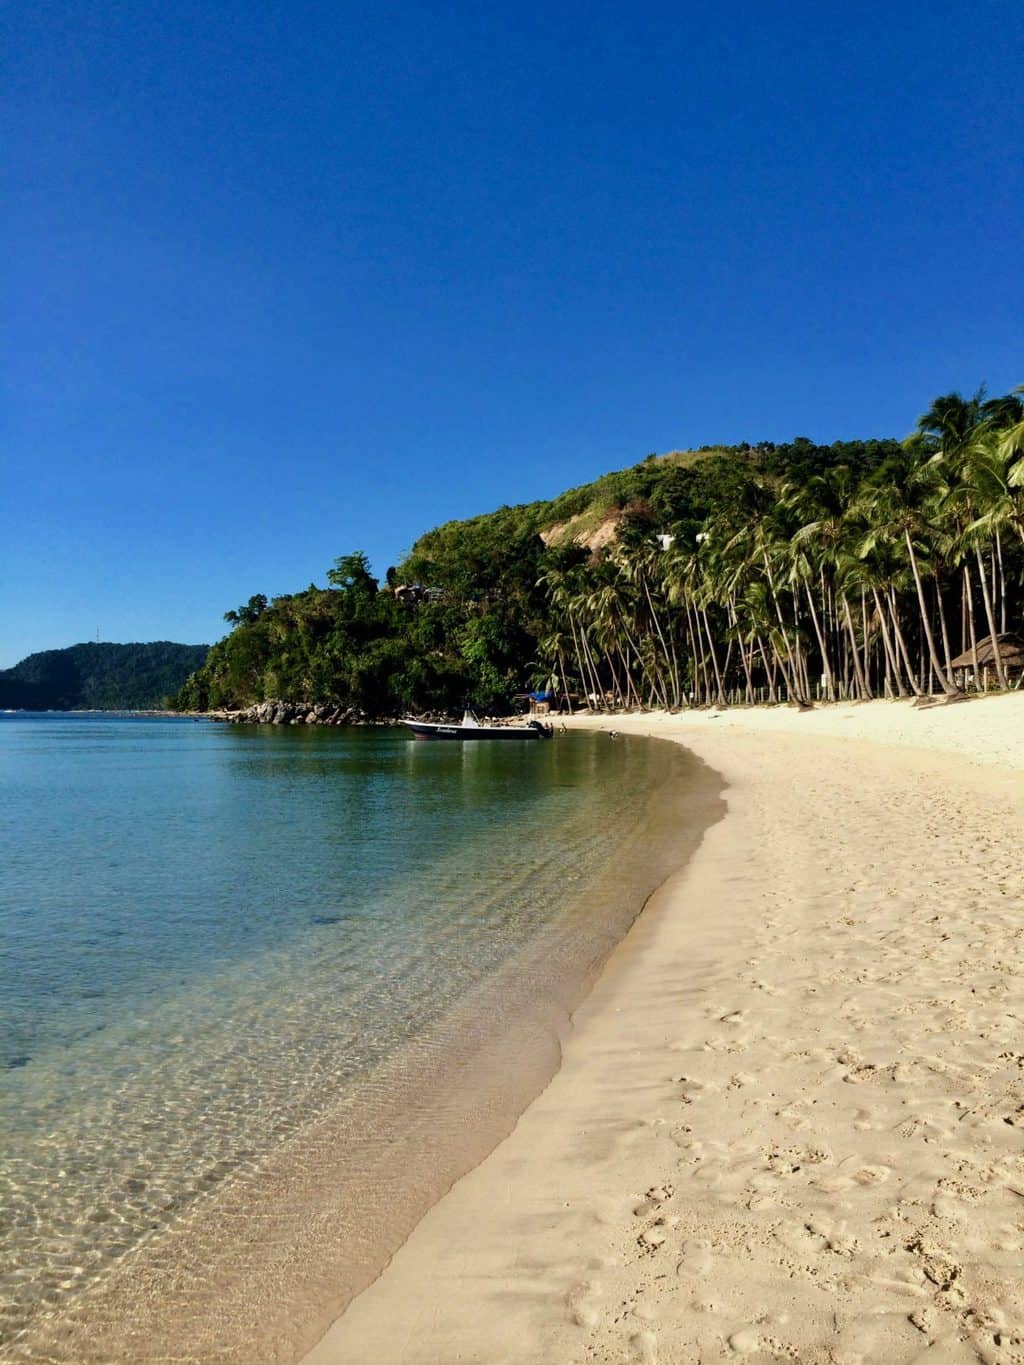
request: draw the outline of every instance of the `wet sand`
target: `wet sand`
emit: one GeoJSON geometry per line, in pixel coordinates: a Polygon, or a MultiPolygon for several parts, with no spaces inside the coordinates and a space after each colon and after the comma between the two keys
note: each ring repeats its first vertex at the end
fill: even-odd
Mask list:
{"type": "Polygon", "coordinates": [[[784,710],[578,720],[681,741],[727,780],[727,816],[708,830],[695,857],[657,893],[575,1016],[560,1070],[500,1145],[427,1213],[381,1277],[350,1305],[306,1363],[663,1361],[940,1362],[1024,1360],[1024,972],[1024,695],[923,709],[895,702],[830,708],[803,715],[784,710]]]}

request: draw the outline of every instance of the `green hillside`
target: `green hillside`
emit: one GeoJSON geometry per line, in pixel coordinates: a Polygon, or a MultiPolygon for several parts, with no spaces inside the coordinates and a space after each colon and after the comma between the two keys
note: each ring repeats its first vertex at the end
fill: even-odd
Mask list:
{"type": "Polygon", "coordinates": [[[148,643],[82,643],[65,648],[34,653],[11,668],[0,672],[0,709],[64,710],[81,709],[116,710],[154,709],[163,707],[167,696],[177,691],[191,673],[203,666],[210,646],[187,645],[163,641],[148,643]]]}
{"type": "Polygon", "coordinates": [[[423,534],[381,585],[359,552],[341,556],[327,574],[327,584],[269,601],[259,594],[225,617],[234,628],[176,698],[182,709],[235,708],[270,699],[359,708],[374,715],[472,705],[506,711],[522,691],[542,687],[607,705],[660,705],[899,696],[1014,684],[1024,663],[1024,645],[1017,644],[1024,614],[1024,408],[1019,391],[1002,397],[947,395],[935,400],[907,440],[766,443],[657,455],[553,498],[446,524],[423,534]]]}

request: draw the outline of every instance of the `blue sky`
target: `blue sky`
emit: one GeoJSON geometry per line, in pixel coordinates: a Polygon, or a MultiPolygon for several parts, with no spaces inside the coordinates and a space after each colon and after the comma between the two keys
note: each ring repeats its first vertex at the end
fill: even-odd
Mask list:
{"type": "Polygon", "coordinates": [[[9,4],[0,16],[4,181],[0,252],[5,317],[0,398],[0,663],[82,639],[217,639],[223,612],[259,590],[271,595],[320,581],[335,555],[363,547],[381,573],[430,525],[545,495],[659,451],[717,441],[903,435],[935,394],[984,382],[995,392],[1023,382],[1024,106],[1018,97],[1024,6],[1007,3],[556,4],[122,3],[9,4]]]}

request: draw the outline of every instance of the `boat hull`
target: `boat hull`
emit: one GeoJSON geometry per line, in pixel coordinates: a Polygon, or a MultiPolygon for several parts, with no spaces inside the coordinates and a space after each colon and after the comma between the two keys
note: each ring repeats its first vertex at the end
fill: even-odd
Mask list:
{"type": "Polygon", "coordinates": [[[552,738],[550,729],[531,726],[467,726],[452,724],[404,721],[403,723],[415,739],[433,741],[470,741],[495,740],[503,742],[518,741],[532,741],[552,738]]]}

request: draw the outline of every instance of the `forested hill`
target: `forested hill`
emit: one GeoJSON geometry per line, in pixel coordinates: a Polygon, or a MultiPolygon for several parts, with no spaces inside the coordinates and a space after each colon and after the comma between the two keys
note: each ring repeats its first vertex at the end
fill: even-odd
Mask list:
{"type": "Polygon", "coordinates": [[[56,710],[91,709],[104,710],[144,710],[164,707],[166,697],[180,689],[187,677],[204,664],[210,647],[161,641],[149,643],[86,643],[31,654],[11,669],[0,671],[0,709],[56,710]]]}
{"type": "Polygon", "coordinates": [[[657,456],[546,501],[511,507],[428,531],[380,583],[359,551],[341,556],[327,573],[327,584],[272,599],[259,592],[225,617],[233,628],[175,698],[182,710],[245,706],[271,699],[360,709],[372,714],[474,705],[491,711],[508,710],[525,691],[541,688],[602,705],[634,706],[904,696],[1018,685],[1024,665],[1024,389],[998,397],[952,393],[935,399],[907,439],[721,447],[657,456]]]}
{"type": "Polygon", "coordinates": [[[182,708],[238,707],[273,698],[383,713],[474,705],[497,712],[537,687],[620,706],[908,696],[1018,685],[1024,665],[1024,389],[1000,397],[947,395],[935,400],[906,440],[744,445],[655,456],[555,498],[444,525],[419,537],[408,556],[379,583],[359,551],[340,557],[327,574],[327,585],[273,599],[258,593],[225,617],[233,627],[177,698],[182,708]]]}
{"type": "MultiPolygon", "coordinates": [[[[246,604],[225,614],[233,633],[212,648],[208,662],[171,702],[182,709],[232,708],[269,698],[355,705],[375,714],[475,705],[493,711],[508,710],[518,692],[545,684],[558,661],[550,646],[557,625],[551,599],[549,575],[596,562],[613,548],[667,533],[692,541],[706,519],[736,499],[752,477],[803,482],[842,464],[864,479],[901,457],[901,444],[894,440],[855,441],[821,446],[800,437],[790,444],[720,447],[655,456],[544,501],[508,507],[467,520],[447,523],[419,537],[408,556],[379,583],[359,552],[341,557],[327,574],[328,584],[272,599],[257,593],[246,604]]],[[[577,673],[566,681],[571,689],[583,689],[590,679],[577,673]]]]}

